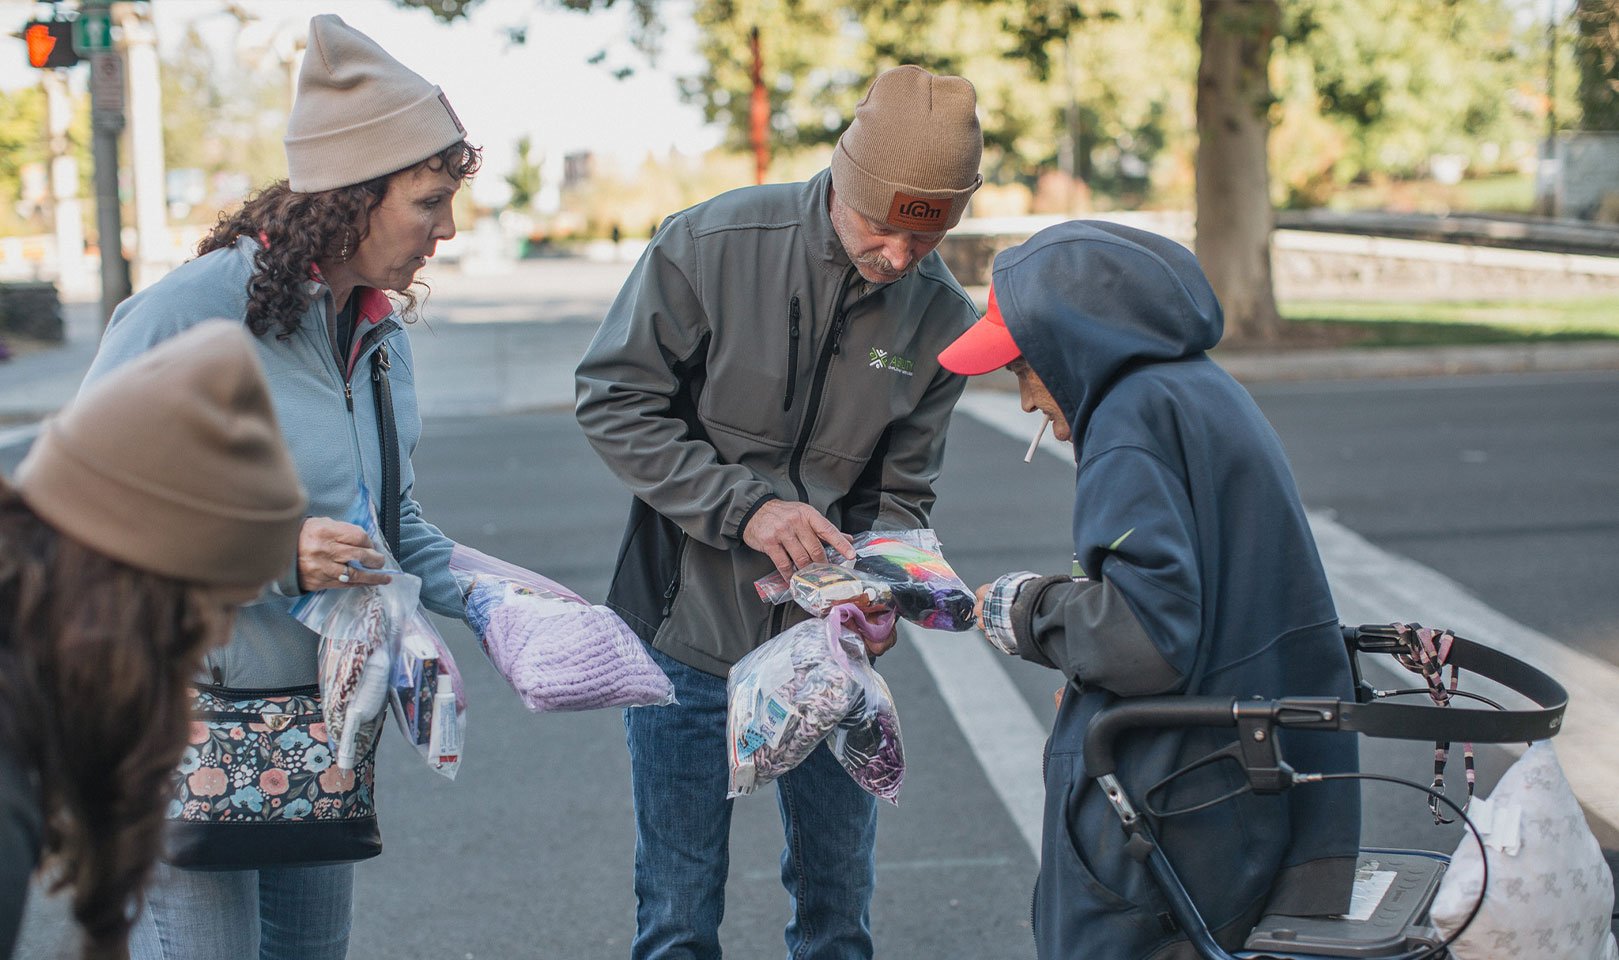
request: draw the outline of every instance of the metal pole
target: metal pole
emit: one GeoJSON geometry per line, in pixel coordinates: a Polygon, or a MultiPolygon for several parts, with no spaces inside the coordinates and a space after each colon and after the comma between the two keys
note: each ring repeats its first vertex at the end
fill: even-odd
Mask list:
{"type": "Polygon", "coordinates": [[[110,317],[115,306],[130,295],[130,281],[127,263],[122,250],[122,227],[119,192],[118,129],[105,123],[96,123],[93,136],[93,155],[100,257],[100,267],[102,291],[101,302],[103,323],[110,317]]]}
{"type": "Polygon", "coordinates": [[[763,67],[759,30],[755,25],[750,32],[751,70],[750,135],[755,156],[756,184],[765,183],[769,160],[768,134],[770,115],[769,99],[763,80],[763,67]]]}
{"type": "MultiPolygon", "coordinates": [[[[124,126],[124,74],[122,56],[114,49],[98,47],[91,55],[92,147],[97,214],[98,244],[100,255],[102,321],[109,319],[115,306],[131,293],[128,265],[122,251],[122,225],[119,189],[119,136],[124,126]]],[[[108,0],[86,0],[80,17],[106,20],[110,14],[108,0]]]]}

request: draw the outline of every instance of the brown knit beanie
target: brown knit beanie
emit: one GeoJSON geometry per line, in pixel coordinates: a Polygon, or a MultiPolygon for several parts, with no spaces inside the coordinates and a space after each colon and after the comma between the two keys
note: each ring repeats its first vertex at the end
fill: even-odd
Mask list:
{"type": "Polygon", "coordinates": [[[241,322],[207,321],[159,345],[90,386],[47,424],[16,472],[16,488],[26,504],[60,533],[129,566],[208,586],[258,588],[291,567],[307,500],[280,432],[255,348],[241,322]]]}
{"type": "Polygon", "coordinates": [[[465,139],[465,130],[440,89],[397,61],[374,41],[331,13],[311,19],[306,51],[284,140],[291,191],[302,193],[317,192],[360,183],[410,167],[465,139]]]}
{"type": "Polygon", "coordinates": [[[982,180],[978,170],[984,144],[975,110],[976,98],[973,86],[962,77],[935,75],[915,65],[904,65],[880,73],[856,108],[854,120],[838,140],[831,164],[832,187],[843,202],[869,219],[899,229],[925,234],[954,228],[982,180]]]}

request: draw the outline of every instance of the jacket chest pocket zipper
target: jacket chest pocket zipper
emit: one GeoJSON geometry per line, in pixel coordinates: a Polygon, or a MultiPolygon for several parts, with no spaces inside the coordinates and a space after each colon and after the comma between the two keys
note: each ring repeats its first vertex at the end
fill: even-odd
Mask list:
{"type": "Polygon", "coordinates": [[[678,594],[681,582],[681,568],[687,536],[683,531],[675,552],[675,561],[673,574],[666,589],[663,594],[663,602],[661,615],[665,620],[670,616],[675,598],[678,594]]]}
{"type": "Polygon", "coordinates": [[[784,412],[791,408],[795,393],[800,331],[800,302],[798,296],[793,296],[790,301],[789,318],[788,373],[783,408],[784,412]]]}

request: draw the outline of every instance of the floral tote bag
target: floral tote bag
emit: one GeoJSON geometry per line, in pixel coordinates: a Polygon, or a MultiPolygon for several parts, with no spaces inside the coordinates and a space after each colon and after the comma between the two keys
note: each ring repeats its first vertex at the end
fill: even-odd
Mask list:
{"type": "Polygon", "coordinates": [[[271,690],[248,690],[198,685],[189,741],[174,777],[166,858],[173,865],[197,869],[237,869],[361,861],[382,851],[373,796],[376,735],[362,746],[354,770],[340,770],[327,736],[317,685],[271,690]]]}

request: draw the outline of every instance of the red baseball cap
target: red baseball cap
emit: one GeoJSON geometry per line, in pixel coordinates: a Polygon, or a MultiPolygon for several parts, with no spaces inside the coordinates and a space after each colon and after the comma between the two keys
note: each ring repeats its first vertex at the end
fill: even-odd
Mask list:
{"type": "Polygon", "coordinates": [[[984,374],[1005,366],[1023,353],[1009,333],[998,306],[994,289],[992,284],[989,290],[987,311],[983,317],[939,354],[938,359],[941,365],[955,373],[971,376],[984,374]]]}

